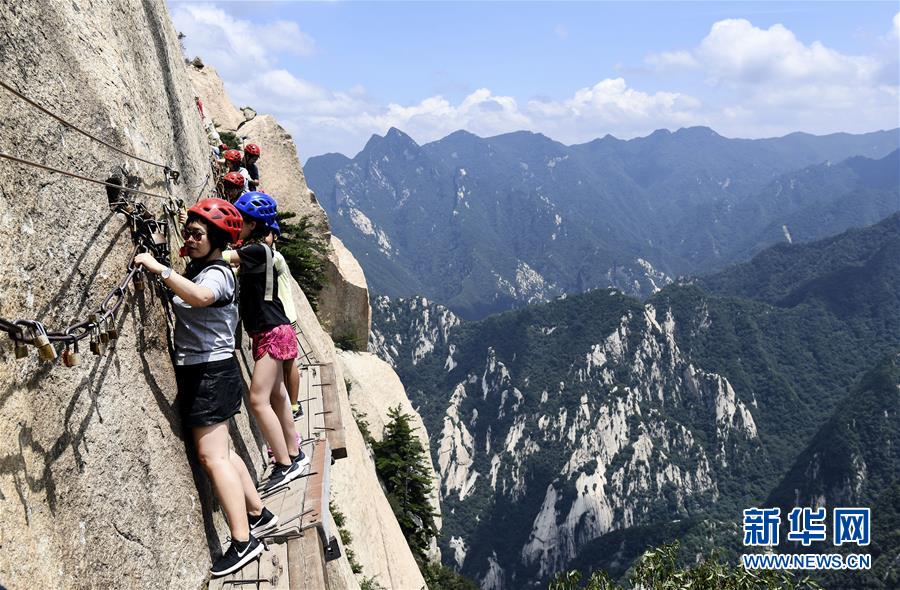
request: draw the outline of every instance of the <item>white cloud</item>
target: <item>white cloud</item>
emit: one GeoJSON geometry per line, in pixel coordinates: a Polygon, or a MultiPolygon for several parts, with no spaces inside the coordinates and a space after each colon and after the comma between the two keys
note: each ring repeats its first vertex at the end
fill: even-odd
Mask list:
{"type": "Polygon", "coordinates": [[[583,141],[608,133],[629,137],[651,131],[660,127],[677,127],[700,123],[701,119],[699,111],[701,104],[696,98],[681,93],[661,92],[650,94],[629,87],[623,78],[604,79],[593,86],[576,91],[571,98],[561,101],[530,101],[527,108],[532,115],[533,124],[552,136],[565,141],[583,141]]]}
{"type": "Polygon", "coordinates": [[[729,19],[715,23],[694,53],[694,57],[704,69],[711,84],[733,84],[740,85],[825,83],[847,85],[868,84],[878,69],[878,61],[866,56],[848,56],[826,47],[817,40],[806,46],[789,30],[779,23],[765,30],[758,28],[745,19],[729,19]]]}
{"type": "Polygon", "coordinates": [[[665,52],[658,54],[650,54],[645,59],[646,63],[660,70],[683,69],[691,69],[699,66],[699,64],[692,54],[687,51],[674,51],[672,52],[665,52]]]}
{"type": "Polygon", "coordinates": [[[244,71],[261,67],[270,67],[277,61],[275,53],[285,53],[302,56],[312,54],[316,47],[312,37],[303,32],[295,22],[281,20],[263,24],[256,24],[233,17],[223,9],[207,4],[179,4],[172,10],[172,18],[178,31],[185,35],[184,42],[189,55],[199,55],[217,68],[225,78],[227,72],[244,71]]]}
{"type": "MultiPolygon", "coordinates": [[[[782,24],[762,29],[743,19],[729,19],[713,23],[708,34],[692,49],[679,49],[648,55],[644,60],[652,69],[632,73],[652,88],[652,73],[665,74],[666,88],[649,90],[628,85],[624,77],[608,78],[559,98],[524,101],[483,87],[454,102],[439,94],[408,103],[379,103],[360,85],[344,90],[331,89],[294,75],[278,59],[284,55],[313,55],[316,43],[293,22],[279,21],[260,25],[236,18],[214,5],[178,5],[172,10],[177,29],[187,34],[185,41],[189,55],[198,55],[217,68],[234,103],[251,105],[259,112],[273,114],[293,135],[303,158],[331,150],[354,155],[374,133],[383,134],[392,126],[403,130],[422,144],[463,128],[484,137],[519,130],[537,131],[564,143],[580,143],[610,133],[622,139],[647,134],[656,129],[706,124],[726,136],[753,137],[780,135],[799,130],[818,133],[867,131],[898,126],[896,58],[900,13],[893,17],[887,50],[880,57],[846,55],[816,41],[804,42],[782,24]],[[689,92],[675,90],[685,73],[700,85],[689,92]]],[[[553,32],[562,39],[569,33],[563,25],[557,25],[553,32]]]]}

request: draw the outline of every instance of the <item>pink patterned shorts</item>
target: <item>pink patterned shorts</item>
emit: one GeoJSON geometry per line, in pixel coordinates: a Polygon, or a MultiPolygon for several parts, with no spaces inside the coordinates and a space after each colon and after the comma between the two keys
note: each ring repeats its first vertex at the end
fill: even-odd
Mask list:
{"type": "Polygon", "coordinates": [[[267,354],[274,359],[279,360],[286,360],[295,359],[298,355],[297,338],[290,324],[284,324],[276,327],[268,331],[250,334],[252,341],[252,350],[254,361],[257,361],[267,354]]]}

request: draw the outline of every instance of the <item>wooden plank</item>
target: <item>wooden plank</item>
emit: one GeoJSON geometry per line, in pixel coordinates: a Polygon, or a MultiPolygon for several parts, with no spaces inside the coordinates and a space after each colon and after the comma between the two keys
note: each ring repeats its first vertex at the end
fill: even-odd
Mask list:
{"type": "Polygon", "coordinates": [[[326,436],[330,445],[332,457],[336,459],[341,459],[347,456],[345,435],[341,411],[341,405],[338,397],[338,389],[335,382],[335,374],[333,365],[329,363],[320,368],[320,378],[324,424],[326,436]]]}
{"type": "Polygon", "coordinates": [[[291,539],[288,543],[288,555],[290,586],[291,590],[328,590],[329,586],[323,556],[324,552],[319,535],[311,531],[295,539],[291,539]]]}

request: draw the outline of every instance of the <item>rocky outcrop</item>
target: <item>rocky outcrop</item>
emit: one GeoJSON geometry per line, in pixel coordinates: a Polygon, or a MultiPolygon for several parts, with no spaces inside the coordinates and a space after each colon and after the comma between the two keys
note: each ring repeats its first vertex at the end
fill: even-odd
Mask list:
{"type": "Polygon", "coordinates": [[[206,116],[211,118],[215,126],[221,130],[230,131],[236,131],[245,121],[245,116],[228,100],[223,83],[215,68],[209,65],[204,65],[202,63],[197,65],[191,64],[186,69],[195,93],[202,101],[206,116]]]}
{"type": "Polygon", "coordinates": [[[326,214],[307,185],[299,159],[295,142],[282,126],[271,115],[257,115],[240,126],[237,134],[244,139],[244,143],[255,143],[261,147],[262,154],[257,164],[260,172],[261,189],[274,196],[283,210],[293,212],[300,216],[308,216],[320,237],[327,240],[330,231],[326,214]]]}
{"type": "Polygon", "coordinates": [[[600,538],[642,526],[652,527],[686,517],[717,503],[723,490],[760,450],[759,435],[746,390],[741,396],[724,376],[701,368],[679,340],[674,311],[626,298],[614,290],[603,290],[474,322],[460,322],[450,311],[423,298],[400,299],[376,298],[371,349],[417,386],[409,388],[433,438],[444,518],[443,547],[463,573],[478,579],[482,588],[517,588],[549,577],[586,555],[600,538]],[[495,543],[498,526],[505,531],[503,544],[495,543]]]}
{"type": "Polygon", "coordinates": [[[369,302],[369,294],[365,276],[359,264],[350,252],[336,236],[331,236],[331,250],[329,254],[329,264],[326,268],[326,284],[320,293],[318,314],[324,326],[328,329],[334,340],[340,342],[344,348],[361,351],[366,350],[371,324],[371,310],[369,302]]]}

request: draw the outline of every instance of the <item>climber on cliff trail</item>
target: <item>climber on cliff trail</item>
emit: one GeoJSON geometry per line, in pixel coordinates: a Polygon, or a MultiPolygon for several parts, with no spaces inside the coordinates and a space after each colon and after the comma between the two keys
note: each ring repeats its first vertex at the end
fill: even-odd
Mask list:
{"type": "Polygon", "coordinates": [[[226,174],[230,172],[239,172],[244,178],[244,190],[249,191],[249,185],[250,175],[246,168],[243,167],[243,157],[240,151],[235,149],[229,149],[224,152],[224,157],[226,165],[226,174]]]}
{"type": "MultiPolygon", "coordinates": [[[[275,220],[271,225],[271,230],[265,241],[273,249],[273,261],[277,276],[279,297],[296,336],[299,329],[298,314],[294,303],[290,281],[290,271],[283,255],[277,251],[275,244],[281,233],[279,223],[275,220]]],[[[296,419],[303,415],[302,406],[298,403],[300,382],[299,365],[295,359],[285,360],[283,367],[284,380],[290,401],[293,418],[296,419]]]]}
{"type": "Polygon", "coordinates": [[[226,515],[232,539],[229,549],[212,563],[211,572],[215,577],[231,573],[258,556],[264,548],[256,536],[277,526],[278,517],[265,508],[244,462],[229,446],[228,420],[240,412],[244,382],[234,354],[234,330],[238,321],[238,309],[235,300],[235,279],[232,271],[222,258],[223,248],[239,239],[243,223],[241,215],[235,207],[221,198],[201,199],[190,208],[182,234],[185,241],[185,251],[191,260],[183,276],[158,261],[149,253],[137,254],[135,264],[160,277],[173,294],[172,305],[176,318],[174,334],[176,380],[178,389],[176,401],[184,426],[190,428],[200,463],[210,479],[217,498],[226,515]]]}
{"type": "Polygon", "coordinates": [[[223,176],[223,191],[226,199],[233,204],[245,191],[246,179],[238,172],[229,172],[223,176]]]}
{"type": "Polygon", "coordinates": [[[239,265],[240,296],[240,314],[245,330],[252,338],[252,351],[255,363],[250,388],[251,409],[275,458],[275,466],[262,490],[268,492],[277,489],[299,476],[310,462],[298,445],[289,399],[283,388],[283,365],[286,360],[296,359],[298,350],[295,336],[278,295],[278,286],[272,249],[264,242],[277,215],[277,202],[270,196],[260,192],[248,192],[240,196],[234,205],[242,214],[244,221],[240,236],[244,245],[229,256],[229,261],[239,265]]]}
{"type": "Polygon", "coordinates": [[[249,190],[258,190],[259,184],[259,172],[256,163],[259,160],[261,153],[260,147],[256,144],[251,143],[244,146],[244,153],[243,166],[248,172],[250,178],[249,181],[249,190]]]}

